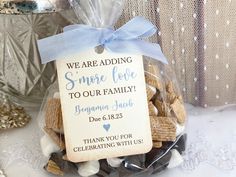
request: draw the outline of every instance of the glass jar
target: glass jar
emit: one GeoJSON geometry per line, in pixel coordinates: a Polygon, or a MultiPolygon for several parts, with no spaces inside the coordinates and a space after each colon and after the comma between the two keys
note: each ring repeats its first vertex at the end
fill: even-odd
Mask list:
{"type": "Polygon", "coordinates": [[[4,0],[0,2],[0,90],[6,93],[10,99],[19,104],[23,104],[27,106],[38,105],[41,101],[46,90],[56,79],[56,69],[54,63],[49,63],[42,66],[37,46],[37,40],[43,38],[62,32],[62,28],[76,21],[75,15],[71,9],[67,0],[4,0]]]}

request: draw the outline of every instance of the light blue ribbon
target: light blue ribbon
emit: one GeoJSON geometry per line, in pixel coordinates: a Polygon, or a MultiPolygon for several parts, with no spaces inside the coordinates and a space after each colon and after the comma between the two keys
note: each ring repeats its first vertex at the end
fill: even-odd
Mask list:
{"type": "Polygon", "coordinates": [[[141,39],[146,38],[151,36],[156,33],[157,29],[151,22],[142,17],[135,17],[120,28],[116,30],[105,28],[97,28],[85,25],[71,25],[64,28],[64,33],[59,34],[54,36],[39,40],[38,43],[38,47],[41,57],[42,63],[44,64],[56,60],[68,57],[68,54],[72,55],[78,53],[85,51],[89,49],[94,48],[102,44],[106,50],[112,52],[117,53],[134,54],[147,56],[162,62],[163,63],[168,64],[167,60],[163,54],[160,47],[158,43],[150,43],[141,39]]]}

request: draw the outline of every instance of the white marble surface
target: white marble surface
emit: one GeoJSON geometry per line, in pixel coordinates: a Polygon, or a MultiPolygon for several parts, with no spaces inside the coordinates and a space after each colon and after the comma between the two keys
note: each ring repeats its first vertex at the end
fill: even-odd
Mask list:
{"type": "Polygon", "coordinates": [[[205,109],[188,106],[189,119],[187,133],[188,131],[188,148],[185,154],[184,159],[184,163],[180,167],[173,169],[168,170],[159,175],[161,177],[173,177],[173,175],[176,177],[200,177],[204,176],[221,177],[236,177],[236,106],[233,106],[217,108],[205,109]]]}
{"type": "MultiPolygon", "coordinates": [[[[226,107],[205,109],[201,108],[195,108],[189,105],[187,106],[189,118],[187,130],[188,134],[188,148],[184,156],[185,161],[180,167],[167,170],[155,176],[164,177],[200,177],[210,175],[208,176],[221,177],[236,177],[236,106],[232,106],[226,107]]],[[[42,155],[39,142],[39,137],[41,136],[36,119],[36,111],[30,113],[34,119],[26,128],[3,132],[5,131],[0,132],[0,168],[3,168],[8,177],[51,177],[47,174],[41,169],[46,160],[42,155]]]]}

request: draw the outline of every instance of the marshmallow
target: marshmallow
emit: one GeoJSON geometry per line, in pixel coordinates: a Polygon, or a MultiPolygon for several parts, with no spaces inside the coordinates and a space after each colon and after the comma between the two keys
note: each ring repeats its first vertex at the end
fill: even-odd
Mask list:
{"type": "Polygon", "coordinates": [[[183,158],[180,154],[176,149],[172,149],[171,152],[172,155],[170,161],[169,160],[169,165],[166,167],[170,169],[173,168],[174,168],[182,164],[184,160],[183,159],[183,158]]]}
{"type": "Polygon", "coordinates": [[[78,172],[80,176],[84,177],[88,177],[94,175],[98,173],[100,169],[100,166],[99,161],[90,161],[82,163],[81,163],[78,168],[78,172]]]}
{"type": "Polygon", "coordinates": [[[183,125],[181,125],[177,123],[176,126],[176,136],[177,136],[181,135],[184,131],[185,130],[185,126],[183,125]]]}
{"type": "Polygon", "coordinates": [[[6,177],[6,175],[4,175],[4,173],[1,169],[0,172],[0,177],[6,177]]]}
{"type": "Polygon", "coordinates": [[[44,135],[41,139],[40,142],[41,148],[44,156],[46,157],[50,157],[50,155],[54,152],[60,151],[60,147],[56,144],[54,142],[48,135],[44,135]]]}
{"type": "Polygon", "coordinates": [[[125,160],[124,159],[118,158],[107,158],[107,163],[112,167],[116,168],[120,167],[121,163],[125,160]]]}
{"type": "Polygon", "coordinates": [[[53,96],[53,98],[57,98],[60,99],[60,93],[59,92],[55,92],[53,96]]]}

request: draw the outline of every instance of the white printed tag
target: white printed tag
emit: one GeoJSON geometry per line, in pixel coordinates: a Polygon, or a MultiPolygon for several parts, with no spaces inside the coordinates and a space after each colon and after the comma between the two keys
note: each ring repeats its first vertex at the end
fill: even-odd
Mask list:
{"type": "Polygon", "coordinates": [[[112,53],[105,51],[101,54],[96,53],[93,49],[85,52],[56,61],[57,66],[63,118],[67,155],[69,159],[74,162],[79,162],[139,154],[146,153],[152,149],[152,141],[147,99],[142,56],[138,55],[120,54],[112,53]]]}

